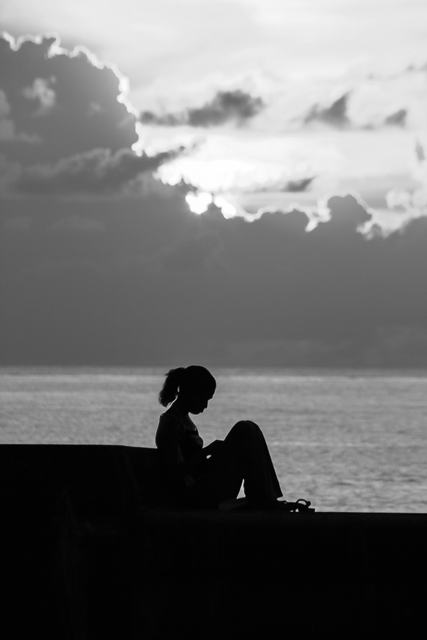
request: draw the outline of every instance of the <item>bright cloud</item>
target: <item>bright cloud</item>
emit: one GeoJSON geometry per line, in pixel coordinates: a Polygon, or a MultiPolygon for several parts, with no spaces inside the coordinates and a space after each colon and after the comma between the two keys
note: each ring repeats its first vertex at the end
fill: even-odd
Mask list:
{"type": "Polygon", "coordinates": [[[69,192],[77,188],[93,193],[124,186],[146,170],[155,171],[163,183],[173,185],[186,182],[195,188],[189,199],[189,205],[197,214],[206,209],[207,193],[226,216],[241,215],[251,220],[266,210],[286,210],[295,205],[308,211],[321,210],[323,201],[335,193],[353,192],[378,214],[378,222],[385,228],[394,229],[409,218],[424,214],[423,193],[425,179],[416,158],[416,141],[422,139],[426,130],[427,96],[426,76],[423,67],[409,66],[394,75],[365,74],[359,73],[318,79],[313,82],[279,75],[263,83],[268,74],[264,72],[252,84],[242,80],[242,85],[209,86],[210,96],[202,99],[209,85],[201,86],[199,98],[189,95],[178,110],[138,110],[129,103],[127,80],[115,66],[101,61],[90,51],[81,47],[67,52],[54,37],[2,40],[4,80],[0,96],[0,138],[5,142],[39,142],[23,154],[19,147],[8,146],[7,158],[18,166],[9,172],[9,182],[16,189],[30,193],[69,192]],[[392,204],[395,191],[406,192],[409,204],[403,213],[392,204]],[[20,75],[27,80],[18,87],[13,79],[20,75]],[[32,74],[26,72],[30,59],[32,74]]]}
{"type": "MultiPolygon", "coordinates": [[[[194,153],[161,168],[159,174],[164,181],[173,184],[185,179],[203,192],[219,195],[241,215],[251,216],[256,202],[259,211],[266,207],[285,209],[294,202],[307,206],[307,199],[288,198],[286,185],[309,183],[310,206],[314,206],[332,193],[346,189],[359,194],[377,213],[382,226],[393,229],[400,225],[395,210],[389,207],[386,193],[400,186],[411,192],[417,191],[423,182],[416,167],[416,142],[427,130],[427,78],[424,65],[414,66],[410,65],[396,73],[348,71],[329,77],[292,78],[283,73],[270,78],[253,75],[253,86],[242,80],[247,95],[258,95],[263,102],[263,109],[246,122],[244,132],[225,121],[214,129],[191,126],[191,118],[179,118],[165,110],[166,96],[162,96],[163,108],[155,126],[149,126],[147,120],[139,127],[140,140],[134,147],[155,151],[166,148],[171,142],[185,144],[197,143],[194,153]]],[[[416,215],[425,210],[414,207],[406,211],[407,216],[416,215]]],[[[177,113],[188,114],[193,107],[186,109],[182,103],[177,113]]]]}

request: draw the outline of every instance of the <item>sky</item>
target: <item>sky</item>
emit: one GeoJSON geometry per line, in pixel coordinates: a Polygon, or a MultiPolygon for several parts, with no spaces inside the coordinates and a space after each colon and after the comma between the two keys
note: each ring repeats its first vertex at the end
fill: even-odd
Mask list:
{"type": "Polygon", "coordinates": [[[2,0],[0,11],[0,364],[179,365],[193,362],[229,366],[427,367],[427,44],[427,6],[424,0],[114,0],[104,1],[2,0]]]}

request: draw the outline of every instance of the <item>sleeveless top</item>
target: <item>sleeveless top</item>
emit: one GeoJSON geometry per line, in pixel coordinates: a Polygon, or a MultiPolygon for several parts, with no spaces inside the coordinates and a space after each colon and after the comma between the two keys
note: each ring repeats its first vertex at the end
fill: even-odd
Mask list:
{"type": "Polygon", "coordinates": [[[200,436],[196,426],[191,427],[183,421],[181,417],[177,414],[169,413],[163,413],[160,417],[155,439],[156,445],[159,451],[161,460],[163,476],[164,480],[169,491],[178,490],[180,487],[189,486],[194,483],[193,474],[195,470],[190,470],[186,462],[188,461],[203,448],[203,440],[200,436]]]}

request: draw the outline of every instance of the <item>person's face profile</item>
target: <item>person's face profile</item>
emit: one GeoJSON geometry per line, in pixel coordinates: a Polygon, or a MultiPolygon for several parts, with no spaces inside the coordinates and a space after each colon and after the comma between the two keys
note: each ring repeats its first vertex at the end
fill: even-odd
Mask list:
{"type": "Polygon", "coordinates": [[[192,393],[189,399],[189,412],[193,414],[199,414],[203,412],[208,406],[209,401],[211,400],[214,394],[212,391],[208,391],[196,391],[192,393]]]}

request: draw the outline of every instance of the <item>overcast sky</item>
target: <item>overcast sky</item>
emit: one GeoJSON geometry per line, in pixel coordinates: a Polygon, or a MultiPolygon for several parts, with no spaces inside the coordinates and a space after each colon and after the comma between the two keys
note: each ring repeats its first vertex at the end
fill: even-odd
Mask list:
{"type": "Polygon", "coordinates": [[[3,0],[0,6],[0,268],[0,364],[181,364],[319,366],[427,366],[427,4],[422,0],[120,0],[103,1],[3,0]]]}

